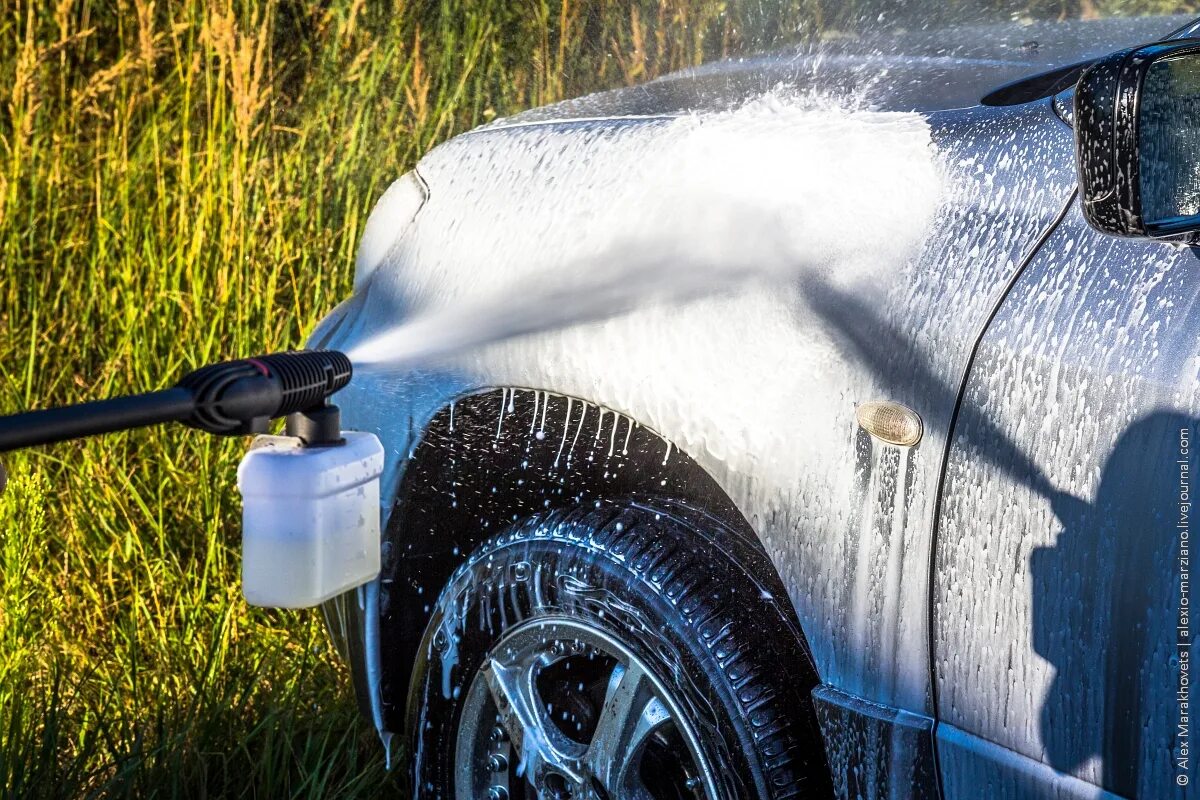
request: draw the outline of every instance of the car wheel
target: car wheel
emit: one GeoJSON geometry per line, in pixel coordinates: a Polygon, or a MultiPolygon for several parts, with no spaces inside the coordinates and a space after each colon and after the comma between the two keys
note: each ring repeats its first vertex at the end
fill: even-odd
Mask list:
{"type": "Polygon", "coordinates": [[[769,561],[742,536],[679,507],[630,502],[551,512],[522,521],[479,547],[445,586],[425,634],[413,680],[409,714],[415,796],[528,800],[580,798],[648,800],[827,797],[831,791],[809,693],[816,678],[769,561]]]}

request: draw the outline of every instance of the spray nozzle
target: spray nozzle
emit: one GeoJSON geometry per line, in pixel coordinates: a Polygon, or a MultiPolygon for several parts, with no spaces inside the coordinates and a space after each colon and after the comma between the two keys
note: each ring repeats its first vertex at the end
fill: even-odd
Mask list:
{"type": "Polygon", "coordinates": [[[263,433],[271,419],[325,406],[326,399],[349,383],[352,373],[351,361],[338,351],[318,350],[273,354],[209,365],[186,375],[177,385],[192,392],[194,399],[194,409],[187,419],[180,420],[189,426],[220,435],[263,433]]]}
{"type": "Polygon", "coordinates": [[[340,443],[340,422],[337,408],[326,404],[329,397],[348,384],[353,372],[347,355],[330,349],[279,353],[209,365],[188,374],[171,389],[75,405],[0,417],[0,452],[87,436],[176,421],[218,435],[234,435],[264,432],[270,420],[289,415],[289,434],[299,436],[309,447],[340,443]]]}

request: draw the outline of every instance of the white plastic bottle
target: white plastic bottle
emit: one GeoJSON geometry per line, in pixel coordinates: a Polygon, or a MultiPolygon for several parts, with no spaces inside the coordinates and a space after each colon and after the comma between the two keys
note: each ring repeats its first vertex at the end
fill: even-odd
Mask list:
{"type": "Polygon", "coordinates": [[[243,499],[243,591],[247,602],[260,607],[309,608],[376,578],[380,569],[380,534],[379,479],[384,467],[384,450],[374,434],[343,431],[344,445],[307,447],[298,438],[286,436],[258,436],[238,467],[238,487],[243,499]]]}

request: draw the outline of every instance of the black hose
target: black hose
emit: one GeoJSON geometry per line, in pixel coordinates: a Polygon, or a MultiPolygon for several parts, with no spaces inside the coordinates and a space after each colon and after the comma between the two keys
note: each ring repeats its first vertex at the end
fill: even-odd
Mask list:
{"type": "Polygon", "coordinates": [[[184,421],[192,414],[195,404],[192,392],[184,388],[177,387],[147,394],[123,397],[0,417],[0,452],[15,450],[27,447],[175,421],[184,421]]]}

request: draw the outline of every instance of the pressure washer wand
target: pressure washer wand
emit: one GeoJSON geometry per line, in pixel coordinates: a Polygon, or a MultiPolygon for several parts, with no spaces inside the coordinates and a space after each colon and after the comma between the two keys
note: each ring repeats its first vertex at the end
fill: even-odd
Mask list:
{"type": "Polygon", "coordinates": [[[189,373],[170,389],[0,417],[0,452],[88,436],[176,421],[218,435],[238,435],[266,432],[270,420],[289,415],[288,432],[312,444],[339,442],[340,423],[336,408],[327,405],[327,398],[348,384],[353,372],[350,360],[342,353],[330,349],[279,353],[213,364],[189,373]]]}
{"type": "MultiPolygon", "coordinates": [[[[218,435],[266,433],[270,419],[287,416],[287,436],[259,436],[246,453],[237,470],[239,492],[242,496],[242,590],[249,604],[269,607],[302,608],[315,606],[376,579],[381,569],[380,480],[385,462],[383,445],[371,432],[341,431],[339,410],[327,400],[350,382],[353,367],[346,355],[337,351],[319,350],[280,353],[209,365],[186,375],[170,389],[58,408],[0,417],[0,452],[57,441],[174,421],[218,435]]],[[[0,492],[3,488],[4,472],[0,465],[0,492]]]]}

